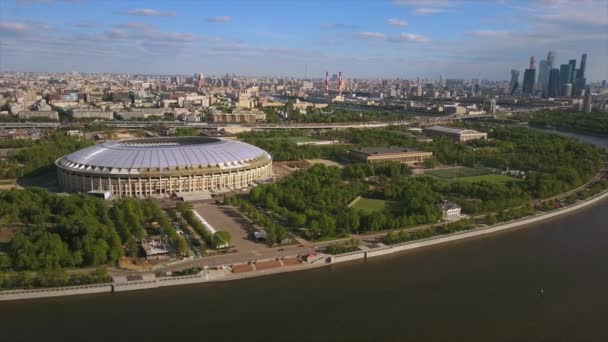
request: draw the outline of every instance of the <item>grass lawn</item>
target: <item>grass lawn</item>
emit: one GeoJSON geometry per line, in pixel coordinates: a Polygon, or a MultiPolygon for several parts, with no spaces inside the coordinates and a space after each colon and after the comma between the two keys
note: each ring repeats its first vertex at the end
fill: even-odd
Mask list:
{"type": "Polygon", "coordinates": [[[367,198],[362,197],[362,198],[355,202],[351,207],[357,210],[362,210],[369,213],[377,211],[381,211],[387,208],[393,202],[384,200],[367,198]]]}
{"type": "Polygon", "coordinates": [[[425,173],[441,178],[446,179],[450,179],[462,177],[466,177],[486,175],[490,174],[491,172],[487,170],[467,167],[457,167],[459,168],[454,168],[431,170],[425,173]]]}
{"type": "Polygon", "coordinates": [[[487,181],[493,183],[505,183],[511,181],[517,182],[522,181],[522,179],[499,174],[486,174],[488,175],[473,176],[465,177],[461,177],[454,180],[472,183],[473,182],[487,181]]]}

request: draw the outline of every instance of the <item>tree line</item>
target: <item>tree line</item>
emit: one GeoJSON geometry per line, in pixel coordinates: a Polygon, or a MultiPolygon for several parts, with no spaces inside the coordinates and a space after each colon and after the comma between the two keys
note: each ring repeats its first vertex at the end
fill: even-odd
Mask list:
{"type": "Polygon", "coordinates": [[[602,112],[596,112],[590,113],[575,111],[546,111],[544,112],[537,112],[529,118],[529,123],[531,126],[544,128],[549,127],[578,132],[602,135],[608,135],[608,113],[602,112]]]}
{"type": "Polygon", "coordinates": [[[187,253],[187,247],[182,237],[178,235],[154,200],[121,199],[113,202],[111,208],[103,200],[84,194],[57,195],[40,188],[29,188],[25,190],[11,190],[0,193],[0,221],[2,225],[18,230],[6,247],[6,254],[0,254],[0,268],[22,270],[49,270],[67,267],[91,267],[116,264],[122,255],[137,256],[139,252],[138,242],[146,236],[153,227],[153,222],[157,222],[162,230],[169,238],[179,253],[187,253]]]}

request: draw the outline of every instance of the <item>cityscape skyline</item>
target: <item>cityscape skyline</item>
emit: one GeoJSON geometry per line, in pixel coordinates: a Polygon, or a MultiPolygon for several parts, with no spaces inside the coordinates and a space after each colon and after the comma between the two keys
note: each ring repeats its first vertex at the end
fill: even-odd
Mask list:
{"type": "Polygon", "coordinates": [[[322,78],[326,70],[333,72],[342,71],[347,78],[440,78],[479,78],[507,81],[510,69],[524,70],[526,58],[532,55],[541,61],[536,76],[545,78],[541,57],[548,51],[555,51],[549,69],[559,69],[572,58],[586,52],[590,57],[586,70],[587,83],[608,79],[608,66],[601,62],[608,59],[608,29],[607,0],[462,1],[442,0],[400,0],[350,5],[341,1],[325,4],[286,4],[270,1],[250,6],[241,2],[209,3],[138,1],[121,2],[17,0],[0,4],[0,71],[172,74],[189,74],[202,71],[206,74],[232,73],[251,76],[281,76],[322,78]]]}

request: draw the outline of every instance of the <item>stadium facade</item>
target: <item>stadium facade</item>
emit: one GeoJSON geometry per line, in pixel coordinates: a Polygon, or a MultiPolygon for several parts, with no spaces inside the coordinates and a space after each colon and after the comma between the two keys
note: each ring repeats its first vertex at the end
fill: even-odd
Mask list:
{"type": "Polygon", "coordinates": [[[225,139],[202,137],[169,137],[167,138],[145,138],[120,141],[111,141],[79,150],[56,160],[59,184],[62,190],[70,192],[103,192],[119,197],[144,197],[154,195],[169,195],[190,192],[224,192],[243,189],[254,185],[257,181],[270,178],[272,174],[272,158],[267,152],[259,148],[242,142],[225,139]]]}

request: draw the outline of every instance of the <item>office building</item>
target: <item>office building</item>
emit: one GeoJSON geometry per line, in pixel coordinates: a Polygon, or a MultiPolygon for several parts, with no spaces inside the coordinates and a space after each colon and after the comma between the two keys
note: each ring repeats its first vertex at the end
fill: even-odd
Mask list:
{"type": "Polygon", "coordinates": [[[113,112],[109,111],[102,111],[96,108],[79,109],[73,108],[65,112],[73,119],[98,119],[113,120],[113,112]]]}
{"type": "Polygon", "coordinates": [[[444,136],[458,142],[463,142],[471,140],[482,139],[487,139],[487,133],[473,130],[465,129],[461,129],[448,127],[438,126],[433,126],[428,128],[424,128],[423,131],[426,135],[433,136],[444,136]]]}
{"type": "Polygon", "coordinates": [[[511,69],[511,79],[508,93],[510,94],[508,95],[514,95],[519,89],[519,77],[520,71],[515,69],[511,69]]]}
{"type": "Polygon", "coordinates": [[[392,146],[394,147],[366,147],[359,149],[349,151],[350,155],[357,159],[365,162],[369,164],[380,164],[390,162],[397,162],[406,164],[412,166],[419,165],[427,159],[432,158],[433,154],[432,152],[423,151],[402,147],[392,146]]]}
{"type": "Polygon", "coordinates": [[[586,66],[587,55],[586,53],[582,55],[579,69],[577,69],[576,74],[576,79],[574,83],[575,87],[574,92],[576,96],[581,96],[586,85],[586,80],[585,76],[586,66]]]}
{"type": "Polygon", "coordinates": [[[257,110],[248,110],[250,111],[242,110],[235,110],[231,113],[225,113],[218,110],[212,111],[212,121],[215,123],[254,123],[257,121],[262,121],[266,119],[266,116],[264,112],[257,110]]]}
{"type": "Polygon", "coordinates": [[[538,80],[536,88],[540,90],[542,95],[542,96],[546,96],[546,88],[548,84],[549,77],[549,73],[550,69],[548,67],[547,61],[543,59],[543,60],[540,61],[538,71],[538,80]]]}
{"type": "Polygon", "coordinates": [[[565,96],[562,90],[564,89],[564,85],[570,83],[572,83],[571,74],[571,69],[572,65],[570,64],[562,64],[560,67],[559,72],[560,80],[560,84],[559,88],[561,93],[560,94],[561,96],[565,96]]]}
{"type": "Polygon", "coordinates": [[[571,97],[572,95],[572,91],[573,87],[571,83],[567,83],[562,86],[562,88],[561,93],[563,97],[571,97]]]}
{"type": "Polygon", "coordinates": [[[532,56],[530,59],[530,63],[529,68],[525,70],[524,75],[522,91],[522,95],[527,96],[533,96],[534,94],[536,78],[536,73],[534,57],[532,56]]]}
{"type": "Polygon", "coordinates": [[[576,60],[574,59],[570,59],[572,60],[569,60],[570,69],[570,73],[569,78],[570,82],[568,83],[574,83],[576,79],[576,60]]]}
{"type": "Polygon", "coordinates": [[[59,120],[59,116],[57,111],[49,110],[41,110],[37,111],[26,110],[22,111],[18,111],[18,117],[21,119],[29,119],[33,118],[46,119],[54,121],[58,121],[59,120]]]}
{"type": "Polygon", "coordinates": [[[592,95],[591,90],[589,86],[588,85],[585,89],[584,95],[583,106],[583,111],[588,113],[591,112],[592,108],[592,95]]]}
{"type": "Polygon", "coordinates": [[[548,97],[552,97],[552,98],[560,96],[560,73],[559,69],[555,68],[554,68],[550,70],[548,89],[548,97]]]}

